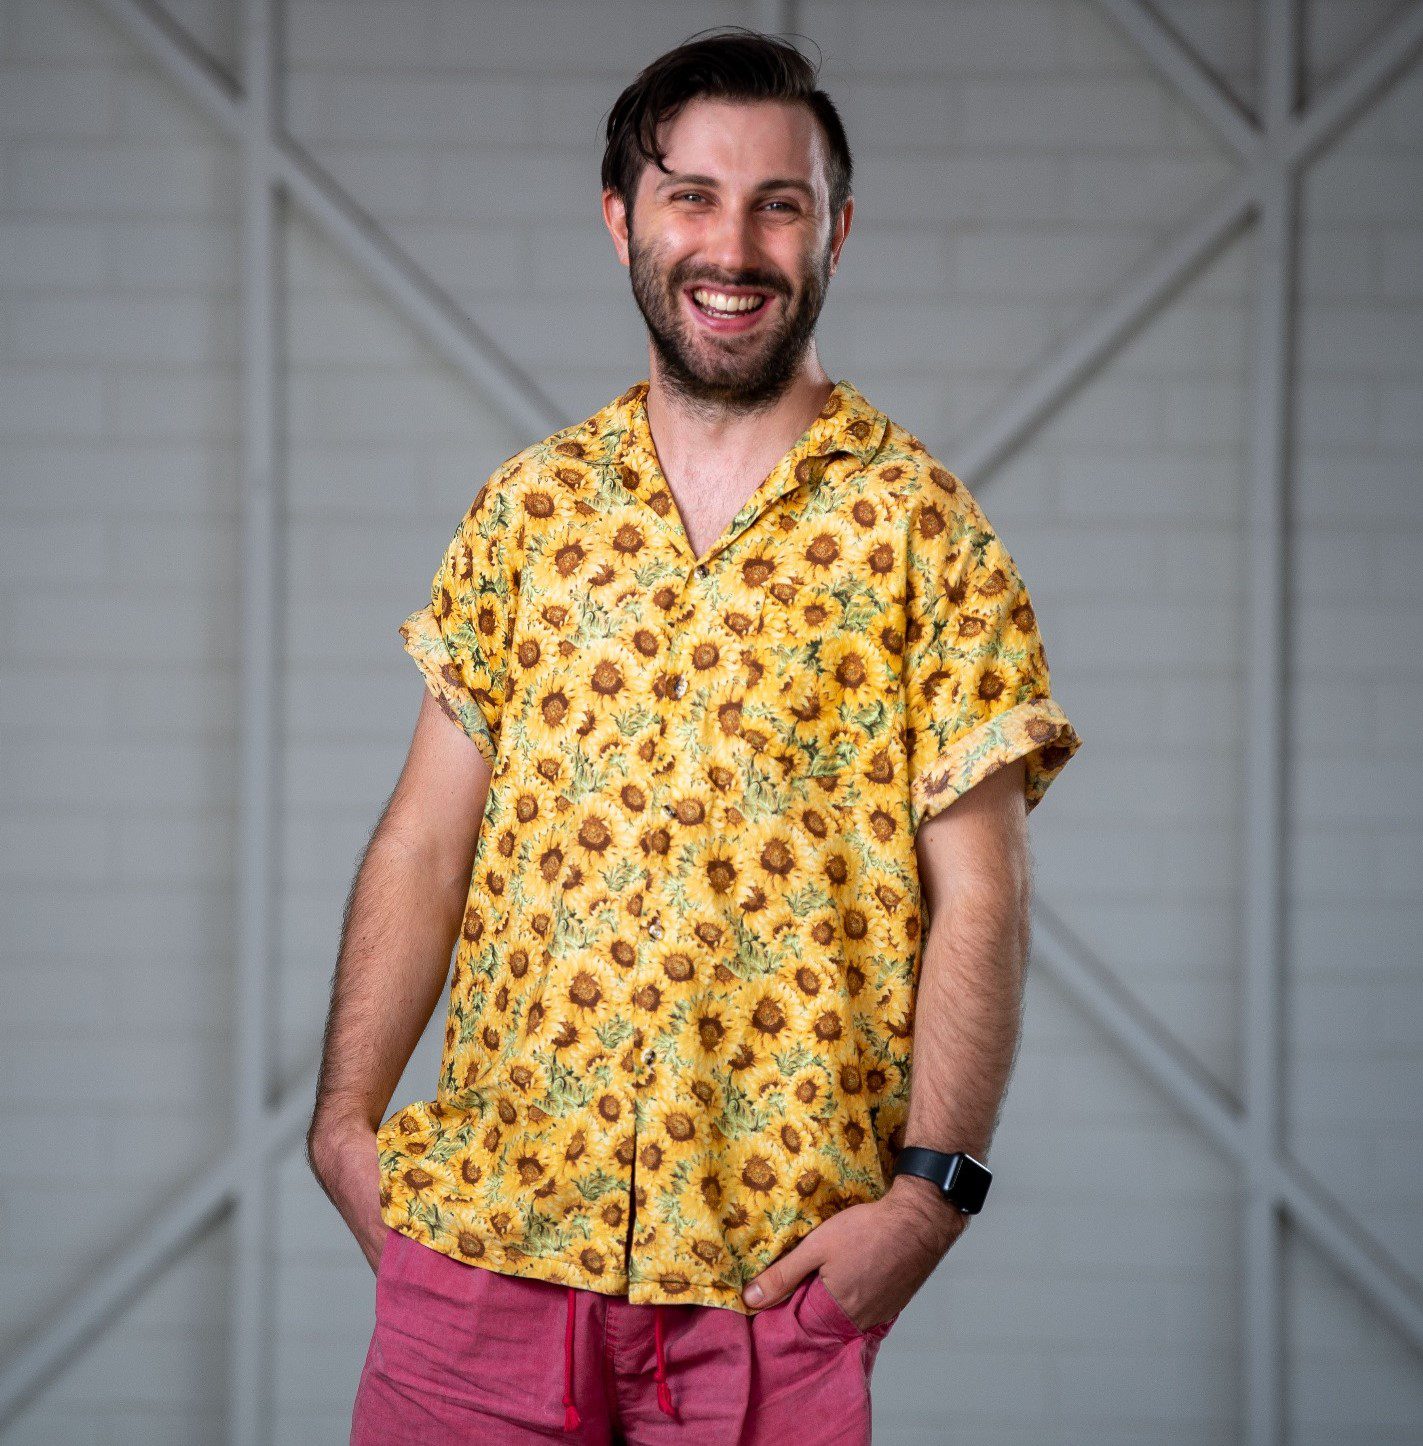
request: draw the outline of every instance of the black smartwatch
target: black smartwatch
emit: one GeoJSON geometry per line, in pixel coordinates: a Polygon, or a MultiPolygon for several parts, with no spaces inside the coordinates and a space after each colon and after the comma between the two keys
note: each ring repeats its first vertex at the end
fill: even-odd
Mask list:
{"type": "Polygon", "coordinates": [[[964,1214],[973,1215],[981,1211],[992,1177],[990,1170],[978,1160],[963,1151],[949,1154],[922,1147],[905,1147],[898,1156],[893,1171],[894,1175],[909,1174],[929,1179],[938,1186],[944,1199],[964,1214]]]}

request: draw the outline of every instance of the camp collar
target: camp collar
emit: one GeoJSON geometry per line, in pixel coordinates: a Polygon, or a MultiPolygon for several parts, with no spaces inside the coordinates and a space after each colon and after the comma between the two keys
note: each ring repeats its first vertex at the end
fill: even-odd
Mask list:
{"type": "MultiPolygon", "coordinates": [[[[886,415],[873,406],[850,381],[838,380],[817,417],[753,493],[700,561],[706,562],[731,543],[773,502],[802,482],[815,486],[833,460],[849,458],[858,468],[869,464],[880,450],[890,423],[886,415]]],[[[614,403],[613,412],[622,433],[611,458],[617,474],[643,502],[648,503],[689,558],[692,552],[659,463],[645,406],[650,382],[645,379],[634,384],[614,403]]]]}

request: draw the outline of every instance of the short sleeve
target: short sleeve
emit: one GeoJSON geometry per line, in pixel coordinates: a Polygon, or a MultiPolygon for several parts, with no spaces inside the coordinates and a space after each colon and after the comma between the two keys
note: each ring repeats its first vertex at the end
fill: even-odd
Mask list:
{"type": "Polygon", "coordinates": [[[512,635],[517,606],[519,575],[519,539],[514,506],[502,472],[494,474],[483,487],[456,530],[431,581],[429,605],[407,617],[399,627],[404,646],[419,667],[431,691],[447,713],[470,736],[492,767],[496,763],[505,701],[509,688],[512,635]]]}
{"type": "Polygon", "coordinates": [[[1025,803],[1031,812],[1080,745],[1081,739],[1052,694],[1045,648],[1029,593],[1014,561],[963,483],[943,468],[933,468],[933,481],[912,507],[908,545],[904,682],[911,832],[997,768],[1025,758],[1025,803]]]}

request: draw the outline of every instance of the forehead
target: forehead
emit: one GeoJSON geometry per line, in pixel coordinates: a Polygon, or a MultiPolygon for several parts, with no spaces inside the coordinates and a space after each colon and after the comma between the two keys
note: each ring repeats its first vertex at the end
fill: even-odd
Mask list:
{"type": "Polygon", "coordinates": [[[824,195],[826,150],[820,126],[808,106],[797,102],[731,100],[697,97],[659,131],[666,172],[649,163],[639,179],[639,190],[651,191],[667,179],[667,172],[710,175],[729,188],[753,187],[768,178],[800,178],[824,195]]]}

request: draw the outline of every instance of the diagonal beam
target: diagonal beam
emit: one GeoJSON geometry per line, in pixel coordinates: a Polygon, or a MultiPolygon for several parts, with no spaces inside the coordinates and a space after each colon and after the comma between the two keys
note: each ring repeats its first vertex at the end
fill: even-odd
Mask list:
{"type": "Polygon", "coordinates": [[[195,1170],[188,1183],[161,1197],[168,1202],[96,1271],[87,1276],[81,1288],[6,1361],[0,1375],[0,1431],[7,1427],[28,1401],[68,1365],[199,1236],[218,1219],[252,1173],[278,1160],[304,1138],[317,1083],[315,1066],[278,1106],[265,1114],[249,1143],[232,1146],[195,1170]]]}
{"type": "Polygon", "coordinates": [[[1253,177],[1248,174],[1233,179],[1209,208],[1176,239],[1170,241],[1087,317],[1063,345],[1045,355],[1015,384],[1010,394],[975,425],[972,434],[955,449],[959,474],[981,482],[1066,403],[1067,399],[1235,236],[1245,227],[1254,205],[1253,177]]]}
{"type": "Polygon", "coordinates": [[[1170,242],[1081,323],[1067,343],[1042,357],[1015,385],[1010,395],[987,412],[957,451],[961,476],[984,479],[1056,412],[1083,382],[1249,222],[1282,166],[1297,172],[1371,105],[1423,50],[1423,0],[1416,0],[1412,8],[1395,21],[1306,112],[1295,116],[1257,145],[1249,162],[1177,241],[1170,242]]]}
{"type": "MultiPolygon", "coordinates": [[[[1033,951],[1072,998],[1145,1075],[1223,1155],[1235,1163],[1245,1179],[1255,1158],[1255,1144],[1246,1118],[1167,1029],[1135,999],[1047,905],[1036,903],[1033,951]]],[[[1416,1349],[1423,1350],[1423,1304],[1419,1286],[1403,1265],[1298,1162],[1283,1156],[1265,1162],[1270,1197],[1291,1215],[1318,1248],[1394,1325],[1416,1349]]]]}
{"type": "Polygon", "coordinates": [[[1109,16],[1170,85],[1241,159],[1249,158],[1260,142],[1256,119],[1247,106],[1174,27],[1144,0],[1096,0],[1097,7],[1109,16]]]}
{"type": "Polygon", "coordinates": [[[1374,104],[1423,51],[1423,0],[1417,0],[1391,22],[1310,105],[1287,129],[1282,150],[1287,163],[1296,168],[1308,162],[1342,133],[1361,113],[1374,104]]]}
{"type": "MultiPolygon", "coordinates": [[[[301,145],[283,132],[262,148],[269,180],[286,191],[368,281],[475,390],[502,408],[514,430],[548,432],[563,424],[561,410],[534,380],[468,316],[453,297],[416,263],[301,145]]],[[[208,117],[232,142],[241,143],[244,130],[244,102],[231,83],[151,0],[92,0],[208,117]]]]}

